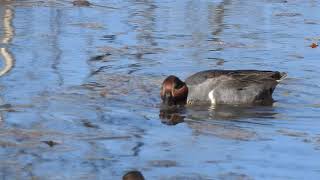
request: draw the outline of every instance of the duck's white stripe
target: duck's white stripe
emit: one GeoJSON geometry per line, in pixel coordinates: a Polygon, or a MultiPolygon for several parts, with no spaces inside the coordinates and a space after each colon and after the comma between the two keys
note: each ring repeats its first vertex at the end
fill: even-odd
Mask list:
{"type": "Polygon", "coordinates": [[[209,99],[211,100],[211,104],[216,104],[216,101],[214,97],[214,90],[213,90],[209,92],[208,95],[209,99]]]}

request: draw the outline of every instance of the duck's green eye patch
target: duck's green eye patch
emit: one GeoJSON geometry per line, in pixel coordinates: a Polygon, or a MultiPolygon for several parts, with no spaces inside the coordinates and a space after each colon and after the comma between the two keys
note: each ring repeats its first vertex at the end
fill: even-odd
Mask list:
{"type": "Polygon", "coordinates": [[[183,87],[183,84],[181,83],[175,83],[174,87],[175,89],[179,89],[183,87]]]}

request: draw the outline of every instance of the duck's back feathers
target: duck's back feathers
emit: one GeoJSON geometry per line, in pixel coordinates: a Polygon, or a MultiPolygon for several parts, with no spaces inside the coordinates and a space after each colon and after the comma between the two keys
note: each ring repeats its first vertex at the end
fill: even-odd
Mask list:
{"type": "Polygon", "coordinates": [[[249,70],[208,70],[206,71],[202,71],[192,75],[192,76],[188,77],[185,82],[189,85],[195,85],[200,84],[209,79],[221,77],[219,76],[227,76],[234,79],[241,81],[261,81],[263,80],[280,81],[286,77],[286,73],[281,73],[277,71],[269,71],[249,70]]]}
{"type": "Polygon", "coordinates": [[[190,89],[188,97],[188,103],[199,102],[210,102],[216,104],[241,104],[264,103],[272,101],[272,94],[278,82],[282,80],[286,75],[285,73],[281,73],[277,71],[269,71],[247,70],[210,70],[206,71],[203,71],[195,74],[186,79],[186,83],[190,89]]]}

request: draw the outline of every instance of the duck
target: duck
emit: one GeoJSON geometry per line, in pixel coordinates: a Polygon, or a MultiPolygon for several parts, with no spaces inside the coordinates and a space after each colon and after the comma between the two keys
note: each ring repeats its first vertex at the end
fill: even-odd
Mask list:
{"type": "Polygon", "coordinates": [[[274,102],[272,95],[276,87],[288,74],[284,72],[261,70],[214,70],[201,71],[190,76],[184,82],[174,75],[171,75],[165,78],[162,84],[160,94],[162,100],[162,104],[170,106],[177,105],[185,105],[206,104],[217,105],[221,104],[238,105],[254,105],[258,104],[263,105],[268,105],[274,102]]]}

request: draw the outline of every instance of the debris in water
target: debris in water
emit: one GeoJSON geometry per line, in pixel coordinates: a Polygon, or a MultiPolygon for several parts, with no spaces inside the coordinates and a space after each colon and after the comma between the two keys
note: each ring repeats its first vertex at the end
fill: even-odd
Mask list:
{"type": "Polygon", "coordinates": [[[295,137],[304,137],[308,136],[308,134],[304,132],[293,131],[284,129],[280,129],[276,131],[280,133],[283,135],[285,135],[295,137]]]}
{"type": "Polygon", "coordinates": [[[94,22],[84,22],[80,23],[74,23],[70,25],[81,27],[83,28],[96,29],[94,30],[104,29],[104,26],[102,24],[94,22]]]}
{"type": "Polygon", "coordinates": [[[86,0],[75,0],[71,3],[75,6],[82,7],[87,7],[92,6],[104,8],[114,9],[118,9],[118,8],[107,6],[95,4],[93,4],[90,2],[86,0]]]}
{"type": "Polygon", "coordinates": [[[112,55],[111,53],[104,53],[106,54],[98,55],[97,55],[91,58],[90,60],[93,61],[97,61],[102,60],[106,57],[112,55]]]}
{"type": "Polygon", "coordinates": [[[80,6],[78,7],[85,6],[89,6],[92,4],[88,1],[84,0],[76,0],[71,3],[75,6],[80,6]]]}
{"type": "Polygon", "coordinates": [[[105,40],[111,40],[109,41],[115,40],[116,36],[117,35],[104,35],[103,38],[105,40]]]}
{"type": "Polygon", "coordinates": [[[223,59],[219,59],[216,63],[216,65],[222,66],[225,62],[223,59]]]}
{"type": "Polygon", "coordinates": [[[83,124],[85,127],[92,128],[99,128],[99,126],[91,123],[91,122],[88,121],[84,121],[83,124]]]}
{"type": "Polygon", "coordinates": [[[247,180],[253,180],[253,178],[245,174],[234,172],[226,172],[228,173],[223,173],[219,174],[219,179],[223,179],[221,180],[228,179],[232,179],[247,180]]]}
{"type": "Polygon", "coordinates": [[[2,104],[4,105],[0,105],[0,111],[15,112],[17,112],[17,110],[15,110],[11,104],[2,104]]]}
{"type": "Polygon", "coordinates": [[[318,46],[318,44],[314,43],[313,43],[309,46],[312,48],[317,48],[318,46]]]}
{"type": "Polygon", "coordinates": [[[302,14],[298,13],[288,12],[285,12],[281,13],[275,14],[275,16],[282,17],[291,17],[302,16],[302,14]]]}
{"type": "Polygon", "coordinates": [[[44,143],[51,147],[52,147],[59,144],[60,143],[50,140],[48,141],[41,141],[44,143]]]}
{"type": "Polygon", "coordinates": [[[166,168],[170,167],[174,167],[178,166],[177,162],[176,161],[168,160],[151,160],[153,161],[149,161],[149,164],[154,167],[166,167],[166,168]]]}
{"type": "Polygon", "coordinates": [[[105,97],[109,96],[108,95],[108,91],[107,90],[103,90],[100,92],[100,96],[105,97]]]}

